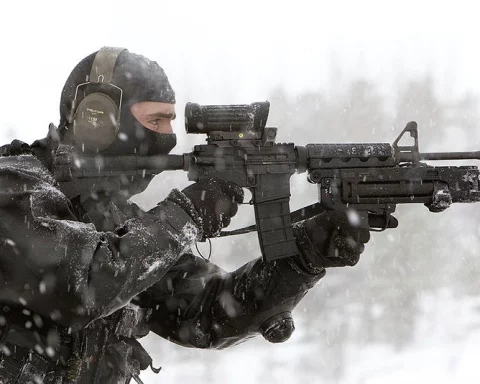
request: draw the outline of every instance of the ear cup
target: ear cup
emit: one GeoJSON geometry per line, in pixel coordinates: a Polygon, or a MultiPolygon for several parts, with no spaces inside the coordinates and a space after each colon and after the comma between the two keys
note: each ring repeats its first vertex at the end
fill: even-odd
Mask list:
{"type": "Polygon", "coordinates": [[[92,93],[87,96],[81,101],[76,109],[73,121],[73,133],[75,145],[87,152],[96,152],[101,151],[109,147],[115,139],[119,128],[119,112],[118,107],[114,100],[104,93],[92,93]]]}

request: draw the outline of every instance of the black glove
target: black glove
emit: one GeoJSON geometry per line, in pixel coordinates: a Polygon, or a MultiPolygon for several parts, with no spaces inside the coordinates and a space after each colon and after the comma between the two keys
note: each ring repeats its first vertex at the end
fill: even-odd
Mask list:
{"type": "Polygon", "coordinates": [[[297,225],[294,230],[295,234],[301,253],[303,264],[317,268],[323,268],[347,266],[353,266],[358,263],[360,256],[364,249],[364,244],[368,242],[370,238],[370,234],[368,230],[363,228],[357,228],[350,223],[346,213],[331,211],[327,211],[306,220],[297,225]]]}
{"type": "MultiPolygon", "coordinates": [[[[202,180],[185,188],[182,192],[189,200],[200,220],[204,237],[212,237],[218,235],[221,229],[229,225],[232,217],[237,213],[238,205],[243,202],[244,193],[242,188],[233,183],[217,179],[209,179],[207,180],[202,180]]],[[[176,201],[170,196],[169,199],[185,208],[185,202],[176,201]]]]}

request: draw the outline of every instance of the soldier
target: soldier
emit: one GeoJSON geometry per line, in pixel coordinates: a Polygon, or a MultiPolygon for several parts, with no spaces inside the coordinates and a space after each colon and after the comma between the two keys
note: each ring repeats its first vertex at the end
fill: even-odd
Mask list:
{"type": "Polygon", "coordinates": [[[72,71],[62,90],[58,130],[51,126],[47,137],[30,145],[16,140],[0,149],[0,283],[0,326],[1,348],[0,383],[129,383],[133,377],[140,384],[139,372],[153,365],[151,359],[137,340],[151,331],[180,345],[199,348],[225,348],[260,333],[269,342],[283,342],[295,330],[291,312],[299,301],[324,275],[327,267],[356,265],[369,237],[369,231],[353,228],[342,213],[328,212],[302,222],[294,229],[300,255],[272,263],[259,258],[230,273],[190,252],[190,247],[203,236],[213,237],[229,224],[243,198],[243,189],[233,184],[214,179],[193,184],[181,191],[173,189],[165,200],[146,213],[127,200],[146,188],[151,178],[116,176],[58,184],[52,174],[55,161],[68,149],[101,155],[153,155],[169,153],[177,141],[170,122],[175,118],[175,95],[163,70],[157,63],[123,49],[105,47],[83,59],[72,71]],[[335,249],[329,247],[335,233],[335,249]]]}

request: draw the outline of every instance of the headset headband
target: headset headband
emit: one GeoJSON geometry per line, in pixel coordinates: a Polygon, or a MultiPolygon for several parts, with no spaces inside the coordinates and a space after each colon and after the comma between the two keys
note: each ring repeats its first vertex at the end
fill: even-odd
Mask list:
{"type": "Polygon", "coordinates": [[[77,85],[72,106],[71,112],[68,119],[69,123],[73,122],[77,105],[77,98],[79,89],[82,87],[92,83],[106,83],[117,89],[120,93],[120,98],[118,106],[119,110],[122,108],[123,90],[111,82],[113,77],[113,74],[118,56],[127,49],[123,48],[115,47],[102,47],[97,53],[93,62],[92,65],[89,77],[86,82],[77,85]]]}
{"type": "Polygon", "coordinates": [[[93,62],[89,78],[89,81],[93,83],[111,83],[116,62],[118,57],[126,48],[110,47],[102,47],[97,53],[93,62]]]}

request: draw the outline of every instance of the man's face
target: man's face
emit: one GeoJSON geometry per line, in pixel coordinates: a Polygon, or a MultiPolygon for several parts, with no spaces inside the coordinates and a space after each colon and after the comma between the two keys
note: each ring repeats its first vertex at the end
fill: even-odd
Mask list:
{"type": "Polygon", "coordinates": [[[145,127],[155,132],[160,133],[172,134],[173,132],[171,121],[175,119],[176,116],[175,111],[175,105],[170,103],[146,101],[137,103],[131,106],[130,110],[134,117],[145,127]]]}

